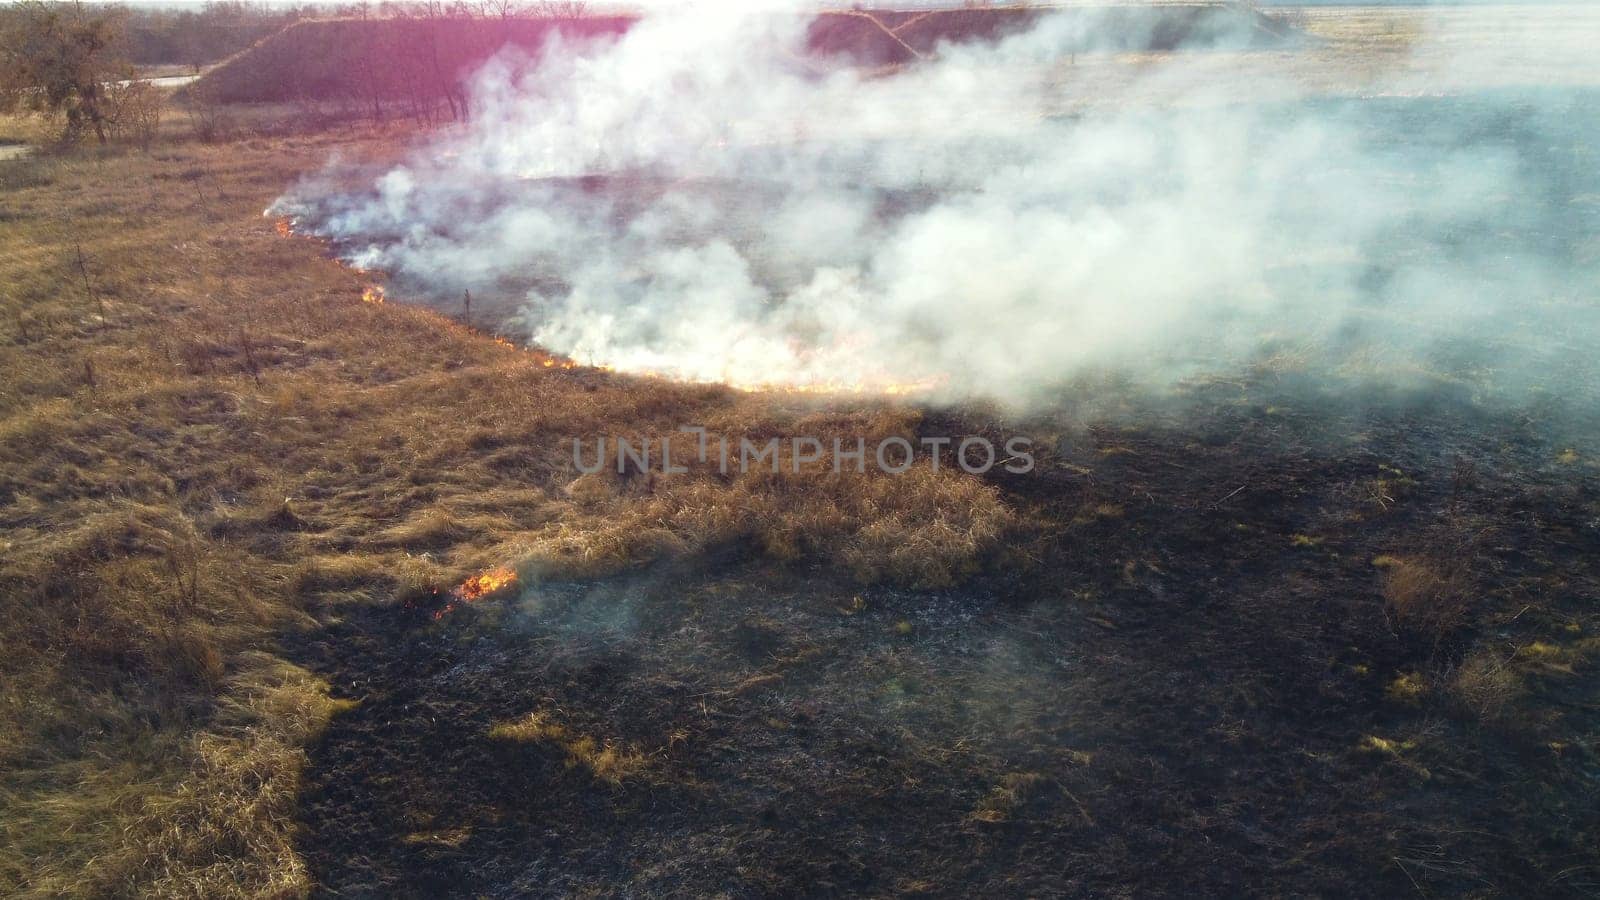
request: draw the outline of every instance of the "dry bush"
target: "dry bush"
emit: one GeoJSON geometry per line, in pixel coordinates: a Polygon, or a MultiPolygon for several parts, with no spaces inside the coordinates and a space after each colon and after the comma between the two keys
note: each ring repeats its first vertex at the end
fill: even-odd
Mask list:
{"type": "Polygon", "coordinates": [[[27,773],[19,791],[6,790],[0,833],[9,852],[0,855],[0,885],[8,886],[7,896],[164,896],[247,897],[304,895],[311,880],[293,846],[295,804],[306,746],[341,705],[328,699],[326,685],[294,667],[259,656],[242,676],[239,693],[249,701],[229,701],[220,714],[231,733],[184,740],[170,734],[137,737],[131,760],[109,766],[104,758],[55,760],[44,773],[27,773]]]}
{"type": "Polygon", "coordinates": [[[1385,696],[1390,702],[1407,706],[1417,706],[1428,693],[1429,685],[1427,679],[1419,673],[1407,672],[1399,675],[1385,687],[1385,696]]]}
{"type": "MultiPolygon", "coordinates": [[[[656,459],[651,472],[619,474],[614,466],[576,477],[570,440],[557,441],[544,459],[531,459],[527,449],[508,454],[523,469],[553,480],[552,500],[528,508],[520,521],[534,527],[505,541],[501,558],[525,561],[527,575],[545,577],[599,577],[665,556],[732,552],[783,562],[805,558],[829,560],[864,581],[885,580],[921,586],[944,586],[975,570],[1016,520],[992,486],[948,466],[935,474],[924,459],[901,475],[832,470],[831,458],[795,466],[792,443],[781,442],[778,458],[740,473],[736,464],[724,475],[711,449],[705,462],[696,459],[695,442],[678,433],[673,444],[674,461],[690,470],[682,474],[663,474],[656,459]]],[[[616,434],[608,419],[625,422],[645,412],[677,422],[705,421],[713,437],[726,436],[734,454],[742,436],[759,442],[775,435],[813,435],[827,447],[835,437],[852,442],[860,437],[870,446],[887,436],[916,437],[917,411],[889,406],[838,412],[802,408],[792,415],[774,415],[772,397],[729,397],[700,387],[643,382],[615,395],[586,392],[562,398],[570,411],[561,428],[616,434]]],[[[484,452],[476,432],[457,428],[467,446],[449,452],[484,452]]]]}
{"type": "Polygon", "coordinates": [[[921,470],[877,480],[855,495],[858,528],[845,540],[840,557],[862,581],[886,580],[921,587],[945,587],[976,571],[983,558],[999,546],[1006,532],[1016,523],[1013,512],[1003,504],[994,488],[967,476],[921,470]]]}
{"type": "Polygon", "coordinates": [[[499,534],[516,530],[516,523],[507,516],[490,514],[468,515],[457,515],[438,507],[430,507],[409,518],[404,522],[383,530],[371,539],[378,546],[421,550],[436,549],[469,542],[477,536],[499,534]]]}
{"type": "Polygon", "coordinates": [[[328,698],[328,685],[295,667],[264,654],[252,654],[250,672],[221,712],[222,734],[203,734],[192,741],[185,754],[187,778],[144,801],[121,860],[124,882],[148,885],[144,890],[156,896],[295,896],[309,891],[310,877],[294,846],[296,804],[307,745],[322,731],[331,717],[352,704],[328,698]]]}
{"type": "Polygon", "coordinates": [[[576,20],[581,19],[589,15],[587,3],[580,0],[537,0],[528,6],[528,10],[534,17],[541,18],[568,20],[576,20]]]}
{"type": "Polygon", "coordinates": [[[104,104],[107,131],[111,139],[135,144],[148,151],[158,134],[166,100],[161,90],[146,81],[134,80],[107,84],[104,88],[105,95],[104,104]]]}
{"type": "Polygon", "coordinates": [[[218,90],[214,84],[204,79],[188,86],[181,96],[185,113],[189,121],[193,136],[201,142],[208,144],[226,140],[234,130],[232,119],[225,104],[219,99],[218,90]]]}
{"type": "Polygon", "coordinates": [[[240,576],[228,552],[207,542],[186,518],[169,508],[136,504],[117,504],[84,510],[76,528],[31,533],[14,543],[6,574],[14,587],[4,601],[7,622],[26,645],[41,652],[59,646],[73,666],[114,669],[118,677],[157,676],[185,684],[213,684],[221,675],[216,642],[226,640],[231,629],[264,624],[274,616],[270,605],[257,596],[257,586],[240,576]]]}
{"type": "Polygon", "coordinates": [[[1484,722],[1500,721],[1508,714],[1516,699],[1522,692],[1522,684],[1515,672],[1492,650],[1479,650],[1468,656],[1454,672],[1449,683],[1450,694],[1466,713],[1484,722]]]}
{"type": "Polygon", "coordinates": [[[1468,586],[1464,577],[1446,573],[1441,567],[1429,561],[1417,558],[1388,557],[1383,580],[1382,593],[1389,622],[1396,631],[1425,639],[1436,644],[1454,635],[1467,624],[1470,602],[1468,586]]]}
{"type": "Polygon", "coordinates": [[[371,586],[388,586],[391,581],[390,572],[391,559],[385,554],[353,553],[329,553],[306,556],[296,564],[290,583],[292,591],[300,595],[310,595],[327,592],[335,592],[371,586]]]}

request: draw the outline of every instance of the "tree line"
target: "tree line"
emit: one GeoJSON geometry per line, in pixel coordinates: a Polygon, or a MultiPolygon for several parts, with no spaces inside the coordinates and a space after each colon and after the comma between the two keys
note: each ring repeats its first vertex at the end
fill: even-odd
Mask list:
{"type": "Polygon", "coordinates": [[[245,54],[211,71],[200,85],[217,102],[295,102],[316,110],[329,103],[338,106],[337,118],[412,118],[421,125],[467,118],[470,112],[463,77],[504,45],[511,44],[536,53],[556,29],[574,39],[620,34],[634,21],[627,15],[588,15],[581,4],[433,3],[345,6],[338,17],[299,22],[245,54]]]}
{"type": "Polygon", "coordinates": [[[138,65],[182,64],[197,68],[223,59],[246,48],[298,20],[327,14],[322,7],[309,3],[296,6],[271,6],[234,0],[213,0],[194,8],[129,7],[124,9],[126,53],[130,61],[138,65]]]}
{"type": "Polygon", "coordinates": [[[134,72],[125,52],[125,10],[31,0],[0,9],[0,112],[30,111],[65,114],[67,138],[91,132],[104,144],[119,125],[122,82],[130,81],[134,72]]]}
{"type": "Polygon", "coordinates": [[[194,69],[223,60],[300,22],[331,18],[330,26],[359,23],[338,47],[286,46],[275,49],[298,57],[282,68],[296,84],[272,86],[276,96],[230,96],[227,89],[196,92],[203,103],[257,99],[341,99],[359,104],[378,119],[396,102],[419,120],[433,120],[442,111],[454,120],[467,116],[467,102],[458,80],[462,65],[487,56],[498,43],[532,37],[521,32],[546,28],[552,21],[585,19],[585,4],[571,0],[430,0],[277,6],[231,0],[219,0],[194,9],[152,8],[58,0],[25,0],[0,7],[0,114],[21,111],[63,116],[66,141],[91,136],[103,144],[127,135],[147,144],[160,120],[163,93],[137,77],[143,67],[180,64],[194,69]]]}

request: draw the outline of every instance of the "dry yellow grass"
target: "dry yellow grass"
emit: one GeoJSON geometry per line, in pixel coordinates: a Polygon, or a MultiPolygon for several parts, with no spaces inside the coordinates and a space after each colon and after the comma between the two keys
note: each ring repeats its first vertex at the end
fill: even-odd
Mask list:
{"type": "MultiPolygon", "coordinates": [[[[347,133],[247,139],[221,146],[166,142],[146,155],[113,148],[0,163],[5,233],[0,254],[0,574],[8,583],[0,608],[7,625],[0,658],[0,895],[296,895],[309,889],[290,837],[305,745],[339,708],[319,679],[283,661],[276,645],[318,604],[401,600],[452,585],[475,570],[512,563],[539,577],[597,577],[667,555],[730,549],[772,560],[824,559],[864,580],[943,586],[977,569],[1014,521],[994,489],[960,472],[865,475],[815,469],[726,476],[703,464],[682,475],[580,478],[571,461],[574,437],[666,435],[689,423],[731,436],[915,434],[916,410],[867,400],[832,408],[808,398],[762,396],[585,371],[554,370],[423,309],[359,302],[363,281],[305,241],[280,239],[259,211],[300,173],[318,167],[332,149],[383,154],[393,142],[347,133]]],[[[620,777],[630,763],[598,745],[579,754],[600,778],[620,777]]]]}
{"type": "Polygon", "coordinates": [[[1004,823],[1011,818],[1016,809],[1042,788],[1049,780],[1039,773],[1027,772],[1007,773],[994,788],[980,799],[971,815],[973,821],[988,824],[1004,823]]]}
{"type": "Polygon", "coordinates": [[[536,574],[599,576],[666,553],[697,553],[734,544],[745,544],[778,561],[813,555],[841,564],[864,584],[886,580],[921,587],[946,586],[973,572],[1015,522],[992,488],[967,476],[919,467],[895,477],[823,470],[795,472],[748,472],[727,482],[694,473],[655,479],[636,496],[609,472],[578,478],[570,492],[579,497],[587,517],[568,516],[529,536],[525,545],[508,548],[504,554],[525,560],[536,574]]]}
{"type": "Polygon", "coordinates": [[[1418,672],[1404,672],[1393,679],[1385,688],[1385,698],[1395,704],[1406,706],[1417,706],[1426,697],[1429,686],[1426,678],[1418,672]]]}
{"type": "Polygon", "coordinates": [[[1389,620],[1396,630],[1414,635],[1437,643],[1455,633],[1466,624],[1470,598],[1465,580],[1459,576],[1446,573],[1444,567],[1427,560],[1416,558],[1385,558],[1382,591],[1389,620]]]}
{"type": "Polygon", "coordinates": [[[0,144],[13,144],[36,145],[50,141],[59,133],[61,124],[57,118],[46,114],[22,114],[0,115],[0,144]]]}
{"type": "Polygon", "coordinates": [[[600,780],[615,784],[642,773],[648,766],[647,758],[636,750],[575,732],[556,721],[545,711],[539,710],[519,719],[497,724],[490,729],[488,736],[495,740],[522,743],[548,743],[564,751],[568,767],[581,767],[600,780]]]}

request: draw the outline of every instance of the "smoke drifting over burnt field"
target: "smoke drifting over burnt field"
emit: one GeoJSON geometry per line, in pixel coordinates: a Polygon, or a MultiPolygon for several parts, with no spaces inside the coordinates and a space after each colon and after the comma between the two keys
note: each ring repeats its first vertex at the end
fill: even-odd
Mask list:
{"type": "Polygon", "coordinates": [[[1097,34],[1094,15],[1044,17],[1030,30],[984,46],[946,46],[937,57],[887,75],[819,68],[803,58],[804,18],[717,10],[717,15],[654,15],[607,44],[551,45],[537,60],[505,51],[472,77],[472,124],[425,140],[404,163],[377,173],[339,165],[293,189],[270,210],[332,240],[350,262],[391,273],[396,294],[456,312],[469,289],[484,321],[584,363],[745,385],[828,386],[933,385],[946,399],[977,394],[1023,405],[1044,401],[1075,377],[1113,375],[1161,389],[1195,374],[1223,374],[1272,360],[1378,383],[1461,378],[1474,392],[1520,401],[1555,378],[1584,381],[1595,344],[1600,182],[1594,156],[1592,65],[1557,61],[1561,84],[1539,88],[1492,87],[1493,71],[1469,52],[1417,39],[1450,90],[1413,73],[1366,84],[1358,94],[1313,93],[1286,77],[1222,75],[1212,52],[1177,53],[1148,68],[1077,48],[1126,41],[1126,35],[1097,34]]]}
{"type": "MultiPolygon", "coordinates": [[[[304,788],[301,845],[316,884],[352,895],[419,889],[490,896],[616,893],[1238,896],[1245,893],[1586,895],[1598,871],[1595,595],[1599,596],[1594,384],[1600,220],[1592,116],[1600,73],[1580,56],[1516,36],[1528,58],[1424,28],[1373,73],[1316,75],[1317,48],[1127,54],[1128,36],[1066,13],[987,46],[954,46],[892,73],[829,68],[802,53],[805,19],[718,10],[716,17],[652,16],[612,43],[503,54],[473,76],[471,124],[420,139],[400,165],[331,164],[268,210],[325,239],[350,263],[388,273],[390,296],[458,315],[470,290],[472,321],[591,364],[738,385],[877,389],[922,384],[937,401],[991,397],[1010,405],[831,402],[542,369],[503,388],[521,403],[450,431],[493,490],[418,478],[417,534],[468,527],[457,509],[529,516],[512,540],[484,525],[493,566],[456,589],[356,611],[304,647],[306,664],[361,694],[314,750],[304,788]],[[1038,444],[1038,469],[840,480],[825,472],[590,474],[532,455],[626,408],[637,428],[674,429],[703,408],[726,430],[765,436],[816,421],[923,438],[984,432],[1011,415],[1038,444]],[[503,480],[533,475],[541,494],[502,494],[503,480]]],[[[451,361],[431,369],[423,409],[448,421],[502,376],[451,361]]],[[[1544,16],[1575,47],[1600,16],[1544,16]]]]}

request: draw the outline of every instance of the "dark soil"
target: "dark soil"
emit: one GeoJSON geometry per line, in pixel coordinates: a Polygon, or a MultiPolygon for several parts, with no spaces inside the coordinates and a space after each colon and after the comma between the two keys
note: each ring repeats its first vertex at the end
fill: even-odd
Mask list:
{"type": "MultiPolygon", "coordinates": [[[[1583,896],[1600,892],[1600,677],[1577,648],[1599,629],[1600,482],[1593,467],[1562,454],[1572,418],[1487,411],[1447,392],[1390,396],[1358,407],[1296,386],[1203,386],[1181,405],[1026,423],[1041,442],[1052,429],[1061,439],[1033,474],[1006,476],[1001,486],[1033,524],[988,574],[953,591],[862,590],[821,569],[775,569],[747,559],[695,560],[598,584],[538,584],[433,619],[428,609],[347,607],[300,649],[358,708],[338,718],[315,751],[305,789],[302,850],[326,896],[454,896],[930,894],[1583,896]],[[1382,555],[1420,556],[1460,565],[1473,589],[1469,621],[1446,635],[1419,635],[1392,628],[1380,591],[1382,555]],[[490,726],[539,711],[581,736],[646,754],[643,771],[615,785],[568,761],[559,744],[490,739],[490,726]],[[1511,659],[1523,689],[1508,713],[1485,719],[1448,691],[1451,675],[1475,651],[1511,659]],[[1523,662],[1533,642],[1565,648],[1562,666],[1523,662]],[[1409,701],[1386,689],[1408,672],[1430,687],[1409,701]]],[[[973,432],[972,414],[929,414],[928,434],[973,432]]]]}

